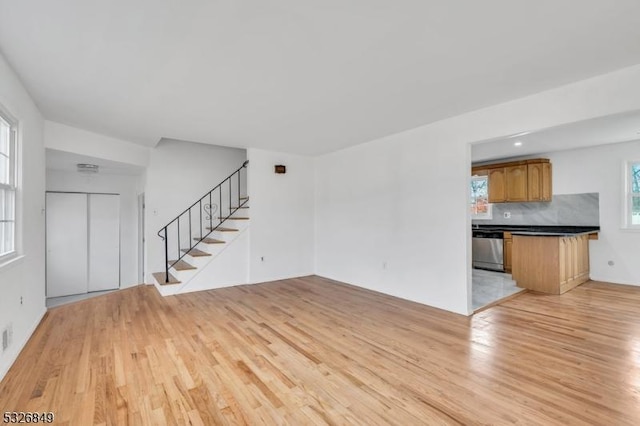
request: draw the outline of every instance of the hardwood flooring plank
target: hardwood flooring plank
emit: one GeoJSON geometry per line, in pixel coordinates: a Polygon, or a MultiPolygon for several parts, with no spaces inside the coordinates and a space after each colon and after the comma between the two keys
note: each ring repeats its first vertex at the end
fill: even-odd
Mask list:
{"type": "Polygon", "coordinates": [[[140,286],[49,310],[0,386],[0,411],[54,411],[57,424],[115,425],[180,424],[206,425],[309,424],[552,424],[635,425],[640,418],[640,288],[589,282],[561,296],[526,293],[469,317],[462,316],[315,276],[261,284],[240,286],[162,298],[152,286],[140,286]]]}

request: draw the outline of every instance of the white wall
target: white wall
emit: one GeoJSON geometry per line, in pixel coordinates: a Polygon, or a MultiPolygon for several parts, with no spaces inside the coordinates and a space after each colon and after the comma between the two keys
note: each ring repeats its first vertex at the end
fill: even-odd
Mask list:
{"type": "Polygon", "coordinates": [[[4,352],[0,352],[0,379],[2,379],[37,325],[45,312],[45,286],[44,209],[45,165],[42,116],[17,77],[10,68],[4,58],[0,54],[0,102],[19,122],[22,173],[18,203],[20,207],[17,218],[22,242],[20,250],[23,257],[8,265],[0,266],[0,331],[11,323],[13,331],[13,344],[4,352]],[[24,302],[19,304],[21,296],[24,302]]]}
{"type": "MultiPolygon", "coordinates": [[[[234,234],[239,234],[232,237],[227,236],[223,237],[227,244],[215,246],[216,253],[211,262],[200,267],[197,260],[189,260],[190,263],[198,267],[198,270],[193,271],[195,275],[180,290],[181,293],[186,292],[192,292],[212,289],[245,284],[248,282],[249,239],[249,233],[250,229],[245,224],[245,228],[234,234]]],[[[204,264],[207,260],[206,258],[201,258],[204,264]]]]}
{"type": "Polygon", "coordinates": [[[45,147],[48,148],[68,152],[145,167],[148,165],[150,156],[151,148],[138,145],[133,143],[50,121],[45,121],[45,147]]]}
{"type": "Polygon", "coordinates": [[[469,143],[636,109],[640,109],[640,65],[517,100],[472,112],[321,157],[317,162],[316,191],[316,257],[318,274],[463,314],[471,313],[470,298],[470,222],[467,212],[470,160],[469,143]],[[387,261],[387,269],[383,269],[383,261],[387,261]]]}
{"type": "Polygon", "coordinates": [[[600,230],[599,239],[590,242],[590,277],[595,280],[625,284],[640,285],[640,231],[622,230],[624,176],[623,167],[624,161],[640,159],[640,141],[636,141],[546,154],[553,164],[553,188],[555,193],[565,193],[598,192],[600,204],[600,230]],[[610,260],[614,262],[613,266],[607,265],[610,260]]]}
{"type": "Polygon", "coordinates": [[[147,264],[147,282],[151,283],[153,279],[150,273],[164,271],[164,248],[162,240],[157,236],[157,232],[169,222],[242,165],[246,158],[246,150],[163,139],[151,153],[150,161],[145,180],[147,264]]]}
{"type": "Polygon", "coordinates": [[[46,185],[47,191],[60,191],[102,193],[115,193],[120,194],[120,288],[126,288],[138,284],[138,216],[137,195],[141,190],[140,176],[96,174],[89,175],[76,172],[53,170],[47,170],[46,175],[47,180],[46,185]]]}
{"type": "Polygon", "coordinates": [[[451,144],[436,141],[428,144],[407,134],[323,156],[317,163],[317,198],[316,202],[317,232],[317,274],[455,312],[466,313],[466,229],[467,199],[465,195],[468,171],[468,147],[465,143],[451,144]]]}
{"type": "Polygon", "coordinates": [[[254,149],[249,149],[248,154],[249,163],[250,229],[250,275],[249,282],[255,283],[308,275],[313,274],[315,270],[314,263],[314,158],[254,149]],[[274,165],[286,165],[286,174],[274,174],[274,165]]]}

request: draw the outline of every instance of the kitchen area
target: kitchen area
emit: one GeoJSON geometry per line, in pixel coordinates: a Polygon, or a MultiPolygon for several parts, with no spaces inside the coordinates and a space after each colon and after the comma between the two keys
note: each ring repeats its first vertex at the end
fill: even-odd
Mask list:
{"type": "Polygon", "coordinates": [[[589,280],[589,241],[598,238],[599,226],[599,193],[553,194],[553,166],[548,158],[507,159],[473,163],[471,173],[472,261],[472,306],[474,311],[483,309],[527,290],[550,294],[561,294],[589,280]]]}

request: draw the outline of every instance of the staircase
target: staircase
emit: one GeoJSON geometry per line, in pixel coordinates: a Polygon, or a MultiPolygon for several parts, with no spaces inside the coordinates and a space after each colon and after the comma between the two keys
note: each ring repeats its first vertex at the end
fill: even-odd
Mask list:
{"type": "Polygon", "coordinates": [[[220,287],[220,277],[224,275],[219,269],[230,262],[225,257],[233,256],[233,251],[242,251],[243,242],[247,245],[247,232],[249,225],[249,198],[246,194],[246,172],[248,160],[239,168],[168,223],[157,234],[164,242],[165,270],[153,273],[156,287],[163,296],[220,287]],[[219,280],[214,278],[217,273],[219,280]]]}

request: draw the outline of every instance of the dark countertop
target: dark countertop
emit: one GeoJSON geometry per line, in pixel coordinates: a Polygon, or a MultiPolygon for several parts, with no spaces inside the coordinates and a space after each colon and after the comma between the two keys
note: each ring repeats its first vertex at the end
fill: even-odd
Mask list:
{"type": "Polygon", "coordinates": [[[595,233],[599,232],[600,228],[599,226],[544,226],[534,225],[530,226],[522,225],[472,225],[472,231],[497,232],[509,232],[513,235],[549,236],[558,236],[577,235],[595,233]]]}

